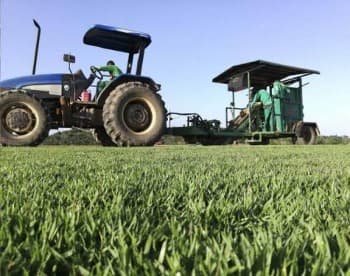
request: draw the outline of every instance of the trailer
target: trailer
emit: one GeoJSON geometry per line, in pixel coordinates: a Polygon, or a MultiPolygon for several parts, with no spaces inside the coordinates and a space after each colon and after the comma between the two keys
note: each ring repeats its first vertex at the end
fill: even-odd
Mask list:
{"type": "Polygon", "coordinates": [[[205,145],[231,144],[237,141],[244,141],[249,144],[256,145],[268,144],[270,139],[291,138],[293,143],[308,144],[316,144],[317,137],[320,133],[316,122],[304,122],[304,110],[302,93],[304,85],[303,78],[312,74],[320,74],[316,70],[294,67],[262,60],[250,62],[233,66],[214,78],[213,82],[227,85],[228,91],[232,92],[232,103],[225,109],[226,115],[225,127],[221,127],[221,123],[218,119],[207,120],[195,113],[184,113],[174,112],[168,113],[168,126],[172,120],[174,115],[187,117],[187,124],[181,127],[167,127],[166,133],[171,135],[182,136],[186,142],[191,144],[198,143],[205,145]],[[242,91],[249,91],[247,107],[237,107],[235,103],[235,94],[242,91]],[[260,92],[261,97],[257,96],[260,92]]]}

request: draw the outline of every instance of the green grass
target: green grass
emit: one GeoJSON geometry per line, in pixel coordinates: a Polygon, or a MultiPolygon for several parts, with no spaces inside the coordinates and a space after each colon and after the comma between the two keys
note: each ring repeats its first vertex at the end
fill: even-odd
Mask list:
{"type": "Polygon", "coordinates": [[[350,272],[350,145],[344,146],[275,146],[259,147],[237,146],[208,147],[196,146],[178,146],[143,148],[59,147],[20,148],[0,148],[0,275],[13,274],[39,274],[68,273],[82,275],[99,275],[103,274],[138,275],[142,274],[197,275],[254,274],[267,275],[306,274],[316,275],[345,274],[350,272]]]}

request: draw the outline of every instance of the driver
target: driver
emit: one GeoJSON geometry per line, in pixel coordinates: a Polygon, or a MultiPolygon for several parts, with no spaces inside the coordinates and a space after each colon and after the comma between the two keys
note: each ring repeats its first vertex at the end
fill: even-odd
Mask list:
{"type": "Polygon", "coordinates": [[[263,131],[273,131],[273,127],[272,108],[272,100],[270,94],[264,89],[260,89],[256,91],[258,89],[253,88],[253,90],[251,90],[253,97],[253,98],[250,103],[250,107],[253,107],[254,103],[257,102],[261,102],[263,106],[264,114],[264,122],[263,131]]]}
{"type": "Polygon", "coordinates": [[[121,69],[117,66],[115,64],[113,60],[109,60],[105,66],[95,67],[98,70],[104,72],[108,72],[109,74],[109,80],[102,80],[98,81],[97,86],[97,91],[96,96],[115,78],[122,74],[122,73],[121,69]]]}

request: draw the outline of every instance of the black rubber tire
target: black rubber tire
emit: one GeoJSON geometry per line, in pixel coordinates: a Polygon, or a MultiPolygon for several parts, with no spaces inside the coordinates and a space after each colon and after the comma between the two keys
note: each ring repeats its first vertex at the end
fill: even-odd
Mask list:
{"type": "Polygon", "coordinates": [[[303,125],[301,131],[301,135],[302,136],[298,137],[298,144],[305,145],[312,145],[316,144],[317,140],[317,135],[316,130],[313,126],[307,125],[303,125]]]}
{"type": "Polygon", "coordinates": [[[117,146],[108,135],[105,130],[104,127],[99,127],[91,130],[93,136],[96,141],[97,142],[104,146],[109,147],[113,146],[117,146]]]}
{"type": "Polygon", "coordinates": [[[49,131],[48,124],[48,116],[41,102],[29,94],[27,94],[20,92],[5,92],[0,95],[0,144],[6,146],[36,146],[43,142],[48,135],[49,131]],[[13,122],[18,128],[20,124],[26,124],[24,129],[14,128],[13,122]],[[16,121],[16,117],[21,119],[16,121]],[[10,115],[12,111],[14,114],[10,115]]]}
{"type": "Polygon", "coordinates": [[[261,141],[260,145],[269,145],[270,143],[270,139],[268,138],[262,138],[262,143],[261,141]]]}
{"type": "Polygon", "coordinates": [[[198,137],[198,140],[201,144],[205,146],[216,145],[226,145],[233,144],[233,138],[227,137],[198,137]]]}
{"type": "Polygon", "coordinates": [[[196,136],[184,136],[183,138],[186,144],[195,144],[199,143],[199,142],[196,136]]]}
{"type": "Polygon", "coordinates": [[[166,110],[164,104],[159,94],[151,90],[148,84],[137,82],[127,82],[116,87],[109,95],[103,107],[103,120],[105,129],[107,133],[111,138],[114,143],[120,146],[148,146],[152,145],[159,140],[165,131],[166,123],[166,110]]]}

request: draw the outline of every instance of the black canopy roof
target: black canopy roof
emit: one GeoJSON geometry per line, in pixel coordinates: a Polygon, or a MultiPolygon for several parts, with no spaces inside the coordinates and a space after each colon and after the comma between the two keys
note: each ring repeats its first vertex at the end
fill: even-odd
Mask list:
{"type": "Polygon", "coordinates": [[[266,86],[272,84],[276,80],[280,80],[292,75],[311,74],[317,74],[321,73],[318,71],[302,68],[294,67],[266,61],[262,60],[259,60],[251,62],[233,66],[228,69],[214,78],[212,81],[216,83],[222,83],[227,84],[232,77],[239,75],[243,73],[250,72],[251,86],[266,86]]]}
{"type": "Polygon", "coordinates": [[[84,36],[83,41],[86,44],[103,48],[113,50],[130,53],[134,54],[139,52],[140,48],[146,48],[151,42],[151,36],[145,33],[138,32],[125,29],[102,25],[96,25],[88,30],[84,36]]]}

